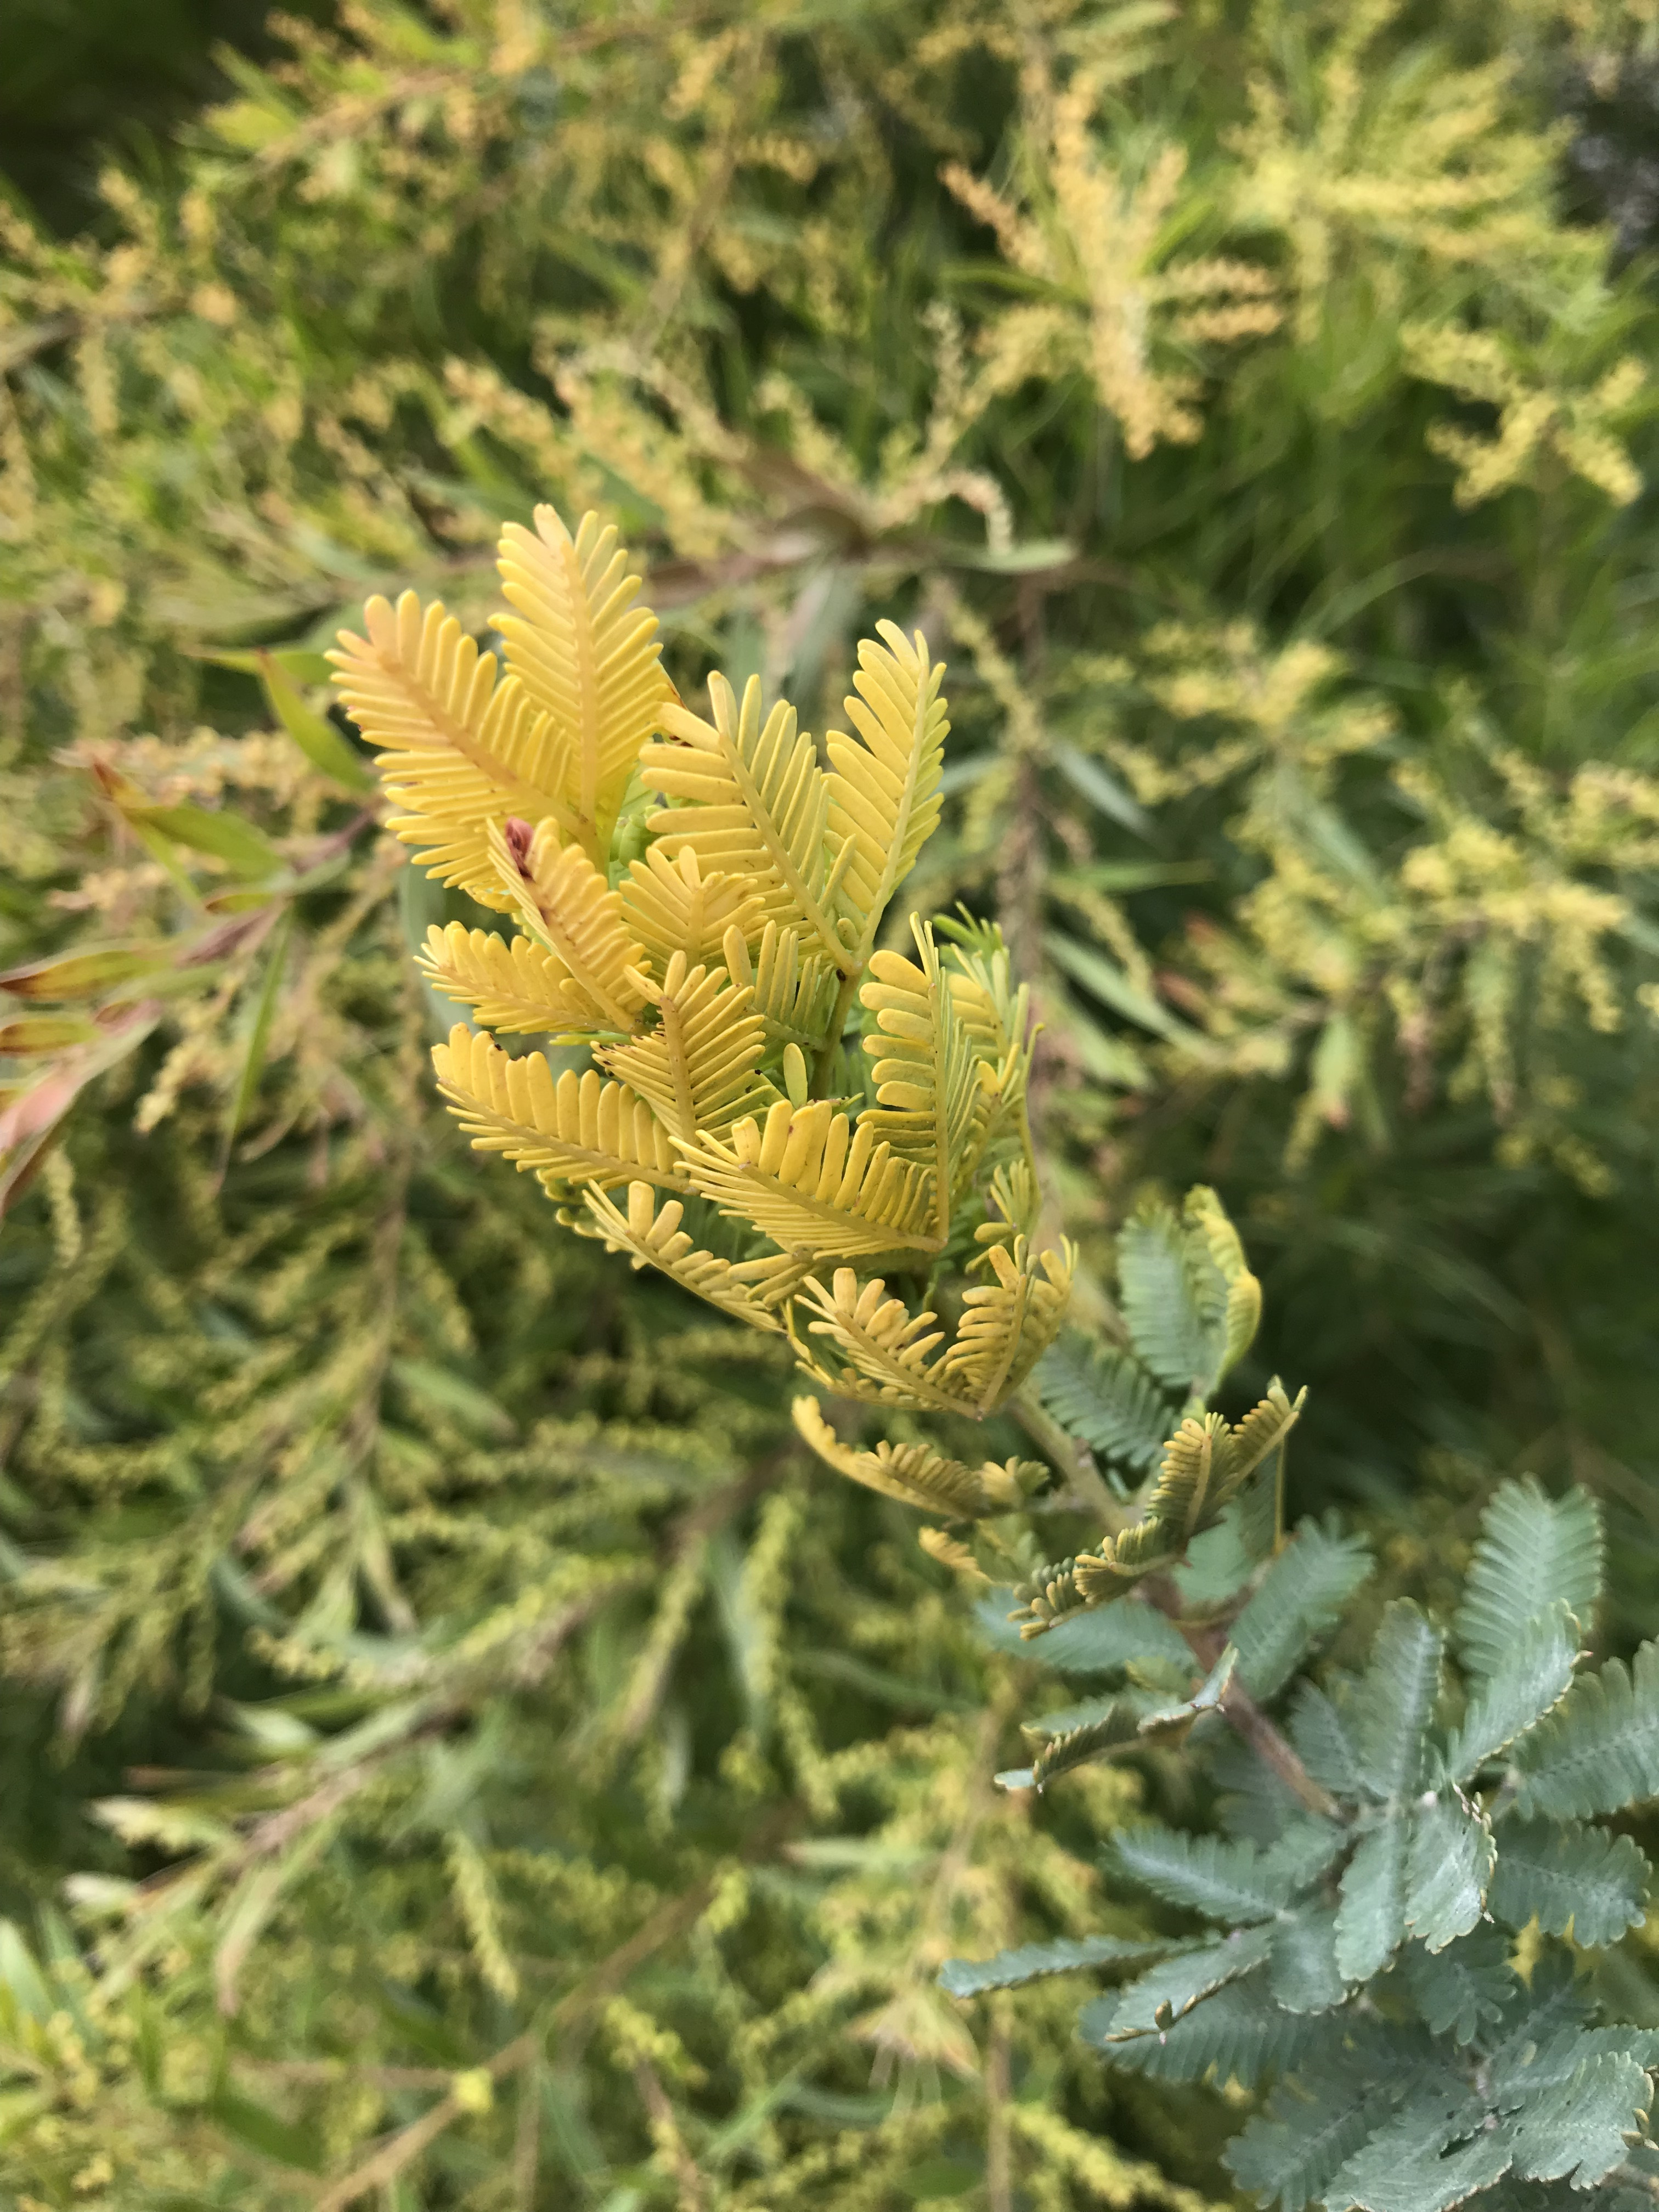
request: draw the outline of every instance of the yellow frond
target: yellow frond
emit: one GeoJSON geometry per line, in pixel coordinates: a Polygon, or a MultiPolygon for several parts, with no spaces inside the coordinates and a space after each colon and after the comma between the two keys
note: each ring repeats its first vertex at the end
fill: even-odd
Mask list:
{"type": "Polygon", "coordinates": [[[836,971],[828,960],[817,953],[801,954],[799,932],[767,921],[752,958],[740,927],[735,922],[726,933],[722,950],[732,979],[752,988],[755,1010],[763,1020],[769,1044],[795,1043],[805,1050],[817,1051],[823,1043],[834,1012],[837,994],[836,971]]]}
{"type": "Polygon", "coordinates": [[[989,1243],[986,1254],[997,1280],[967,1290],[957,1337],[942,1364],[947,1387],[980,1417],[988,1414],[1018,1389],[1060,1328],[1069,1298],[1075,1251],[1068,1242],[1060,1251],[1031,1252],[1024,1236],[1017,1236],[1012,1245],[989,1243]]]}
{"type": "Polygon", "coordinates": [[[940,970],[932,933],[925,923],[913,917],[913,929],[921,960],[921,967],[894,952],[878,952],[870,962],[871,980],[860,988],[861,1003],[876,1016],[878,1031],[863,1038],[863,1048],[873,1059],[878,1105],[863,1116],[878,1137],[890,1142],[897,1154],[935,1168],[936,1232],[942,1243],[949,1234],[951,1198],[969,1178],[982,1146],[990,1101],[981,1067],[940,970]]]}
{"type": "Polygon", "coordinates": [[[931,1310],[912,1317],[903,1300],[888,1295],[883,1278],[862,1284],[853,1267],[837,1269],[830,1291],[814,1278],[803,1284],[801,1299],[818,1317],[807,1322],[811,1334],[828,1339],[851,1363],[836,1372],[821,1364],[796,1336],[798,1358],[807,1372],[836,1393],[890,1407],[959,1413],[965,1410],[944,1378],[944,1362],[928,1358],[945,1340],[931,1310]]]}
{"type": "Polygon", "coordinates": [[[441,1091],[477,1150],[500,1152],[556,1193],[572,1184],[609,1185],[642,1178],[669,1188],[684,1183],[668,1136],[647,1104],[622,1084],[605,1082],[596,1070],[565,1071],[555,1080],[543,1054],[511,1058],[488,1037],[456,1024],[447,1044],[433,1048],[441,1091]]]}
{"type": "Polygon", "coordinates": [[[781,1333],[783,1325],[775,1309],[790,1296],[809,1262],[781,1255],[737,1264],[696,1248],[692,1237],[680,1227],[684,1208],[678,1200],[668,1200],[658,1212],[651,1184],[636,1181],[629,1186],[627,1215],[606,1195],[591,1187],[584,1194],[585,1203],[609,1249],[629,1253],[635,1269],[653,1266],[697,1297],[765,1333],[781,1333]]]}
{"type": "Polygon", "coordinates": [[[555,818],[568,834],[577,825],[562,793],[559,735],[550,717],[511,673],[496,683],[496,665],[437,601],[423,611],[414,592],[404,592],[395,609],[382,597],[372,597],[364,608],[368,638],[341,631],[339,649],[329,653],[343,702],[376,756],[395,812],[387,825],[404,842],[420,849],[425,869],[447,884],[463,886],[486,906],[505,911],[509,902],[496,882],[488,852],[488,827],[508,815],[555,818]]]}
{"type": "Polygon", "coordinates": [[[939,693],[944,665],[932,662],[920,631],[913,642],[890,621],[877,624],[883,643],[860,641],[854,691],[843,704],[862,744],[838,730],[827,733],[826,748],[834,770],[828,781],[830,836],[836,851],[850,838],[853,850],[842,882],[842,899],[858,925],[860,954],[867,954],[893,892],[911,871],[922,845],[939,823],[944,739],[949,729],[948,709],[939,693]]]}
{"type": "Polygon", "coordinates": [[[498,883],[512,897],[527,928],[556,954],[571,979],[572,991],[586,1009],[582,1018],[588,1028],[632,1033],[647,1000],[636,974],[645,950],[622,927],[620,898],[579,844],[562,842],[554,823],[544,820],[530,834],[527,824],[513,817],[489,832],[489,845],[498,883]]]}
{"type": "Polygon", "coordinates": [[[758,907],[746,884],[726,874],[702,872],[695,847],[686,843],[672,861],[659,842],[649,848],[643,859],[633,861],[619,889],[625,926],[643,943],[657,967],[665,969],[676,951],[684,951],[692,963],[706,960],[720,950],[731,932],[736,928],[741,940],[758,926],[758,907]]]}
{"type": "Polygon", "coordinates": [[[1266,1397],[1235,1427],[1217,1413],[1185,1419],[1166,1445],[1158,1478],[1142,1520],[1074,1562],[1072,1571],[1077,1596],[1085,1604],[1098,1604],[1120,1595],[1142,1577],[1180,1560],[1193,1538],[1213,1526],[1246,1480],[1285,1439],[1299,1417],[1306,1392],[1291,1402],[1275,1378],[1266,1397]]]}
{"type": "Polygon", "coordinates": [[[1212,1259],[1226,1285],[1223,1352],[1217,1378],[1229,1371],[1253,1341],[1260,1323],[1262,1299],[1261,1284],[1247,1265],[1241,1238],[1213,1189],[1200,1185],[1188,1193],[1183,1207],[1184,1218],[1200,1231],[1212,1259]]]}
{"type": "Polygon", "coordinates": [[[727,1146],[713,1138],[680,1146],[692,1186],[733,1218],[741,1218],[787,1251],[802,1246],[820,1259],[838,1259],[902,1249],[931,1253],[940,1248],[933,1231],[933,1198],[931,1171],[897,1157],[889,1145],[878,1140],[866,1115],[856,1125],[826,1101],[796,1107],[782,1100],[770,1109],[763,1125],[750,1118],[738,1121],[727,1146]]]}
{"type": "Polygon", "coordinates": [[[796,1429],[815,1453],[836,1472],[897,1502],[957,1520],[978,1518],[1017,1508],[1042,1479],[1045,1471],[1036,1463],[1015,1460],[971,1468],[922,1444],[895,1445],[884,1440],[870,1451],[843,1444],[827,1423],[816,1400],[804,1395],[794,1400],[791,1413],[796,1429]]]}
{"type": "Polygon", "coordinates": [[[659,727],[661,711],[677,696],[661,666],[655,614],[634,604],[641,586],[614,530],[586,514],[574,538],[552,506],[540,505],[534,510],[535,532],[509,523],[500,541],[499,562],[505,595],[515,611],[492,617],[505,641],[507,665],[533,704],[547,712],[558,738],[559,792],[574,821],[574,833],[594,860],[603,862],[623,793],[645,740],[659,727]]]}
{"type": "Polygon", "coordinates": [[[416,957],[422,972],[437,990],[471,1008],[473,1021],[495,1031],[575,1036],[592,1027],[586,997],[572,986],[568,969],[552,951],[521,935],[507,940],[482,929],[470,931],[459,921],[429,928],[426,947],[416,957]]]}
{"type": "Polygon", "coordinates": [[[724,969],[689,968],[684,952],[674,953],[661,985],[651,984],[647,994],[657,1008],[660,1026],[628,1044],[601,1051],[597,1055],[607,1070],[646,1098],[669,1131],[687,1140],[723,1131],[741,1116],[764,1110],[777,1096],[774,1087],[756,1073],[766,1046],[765,1025],[752,1010],[749,988],[732,985],[724,969]]]}
{"type": "Polygon", "coordinates": [[[750,678],[739,708],[730,684],[718,673],[710,678],[712,724],[678,704],[664,710],[661,726],[677,742],[647,745],[640,757],[643,781],[671,799],[691,803],[654,814],[649,825],[671,860],[690,844],[705,871],[720,871],[745,884],[757,898],[758,915],[798,929],[846,974],[857,969],[859,959],[836,926],[838,872],[830,866],[828,831],[829,790],[810,736],[797,731],[795,711],[781,702],[763,721],[760,680],[750,678]]]}

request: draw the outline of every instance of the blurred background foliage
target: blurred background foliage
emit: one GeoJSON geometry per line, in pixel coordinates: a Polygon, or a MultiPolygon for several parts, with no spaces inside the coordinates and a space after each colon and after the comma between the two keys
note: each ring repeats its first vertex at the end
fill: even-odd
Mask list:
{"type": "MultiPolygon", "coordinates": [[[[1302,1509],[1340,1503],[1382,1535],[1393,1588],[1441,1590],[1499,1471],[1589,1483],[1614,1527],[1607,1649],[1627,1646],[1659,1596],[1652,1133],[1659,1105],[1659,654],[1653,619],[1653,15],[1640,5],[1031,0],[731,0],[708,7],[356,0],[333,16],[24,1],[0,29],[0,1659],[7,1670],[0,1819],[0,2178],[25,2207],[677,2205],[683,2211],[1214,2202],[1229,2096],[1100,2075],[1071,2042],[1069,1993],[964,2012],[934,1987],[939,1960],[1099,1923],[1084,1835],[1182,1789],[1158,1754],[1030,1811],[991,1789],[1036,1669],[988,1646],[900,1510],[839,1489],[793,1443],[776,1357],[557,1233],[538,1194],[464,1152],[430,1097],[428,1004],[406,951],[448,908],[375,836],[374,799],[317,656],[368,592],[415,586],[488,625],[495,532],[541,497],[614,515],[645,564],[679,688],[757,671],[822,728],[877,616],[920,622],[950,664],[951,805],[912,896],[1000,914],[1046,1023],[1036,1081],[1054,1201],[1106,1297],[1105,1240],[1146,1179],[1218,1186],[1267,1280],[1268,1322],[1249,1374],[1312,1387],[1292,1475],[1302,1509]]],[[[1626,2000],[1659,2019],[1636,1938],[1626,2000]]]]}

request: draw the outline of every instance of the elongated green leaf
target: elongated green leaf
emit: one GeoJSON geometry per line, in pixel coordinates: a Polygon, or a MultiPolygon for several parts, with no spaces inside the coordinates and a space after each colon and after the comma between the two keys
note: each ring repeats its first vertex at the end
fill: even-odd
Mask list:
{"type": "Polygon", "coordinates": [[[1349,1981],[1366,1981],[1382,1968],[1405,1936],[1406,1863],[1410,1826],[1404,1818],[1389,1818],[1363,1836],[1342,1877],[1336,1931],[1336,1960],[1340,1972],[1349,1981]]]}
{"type": "Polygon", "coordinates": [[[1407,1929],[1434,1954],[1473,1929],[1480,1920],[1496,1850],[1490,1827],[1481,1816],[1448,1790],[1412,1810],[1407,1876],[1406,1920],[1407,1929]]]}
{"type": "Polygon", "coordinates": [[[1126,1874],[1164,1899],[1228,1927],[1269,1918],[1289,1904],[1297,1885],[1256,1846],[1211,1835],[1194,1837],[1167,1828],[1150,1826],[1125,1831],[1115,1838],[1115,1861],[1126,1874]]]}
{"type": "Polygon", "coordinates": [[[1102,1966],[1145,1961],[1169,1947],[1105,1935],[1030,1944],[1003,1951],[985,1960],[951,1960],[939,1970],[939,1983],[951,1996],[965,1998],[989,1990],[1018,1986],[1040,1978],[1102,1966]]]}
{"type": "Polygon", "coordinates": [[[1063,1773],[1094,1761],[1139,1740],[1142,1716],[1137,1705],[1127,1700],[1114,1700],[1099,1715],[1048,1742],[1032,1760],[1033,1786],[1039,1790],[1063,1773]]]}
{"type": "Polygon", "coordinates": [[[1629,1670],[1619,1660],[1609,1661],[1598,1673],[1581,1676],[1554,1711],[1520,1742],[1516,1759],[1521,1773],[1519,1808],[1522,1813],[1570,1817],[1612,1813],[1659,1794],[1659,1642],[1641,1645],[1629,1670]]]}
{"type": "Polygon", "coordinates": [[[183,803],[170,806],[125,807],[123,811],[132,826],[221,860],[237,876],[251,881],[280,873],[286,863],[268,838],[252,823],[231,812],[183,803]]]}
{"type": "Polygon", "coordinates": [[[27,1000],[55,1003],[95,996],[118,984],[157,975],[174,965],[178,947],[163,943],[91,946],[21,965],[0,974],[0,991],[27,1000]]]}
{"type": "Polygon", "coordinates": [[[1602,1540],[1599,1510],[1589,1493],[1575,1489],[1558,1501],[1548,1498],[1534,1479],[1529,1476],[1502,1484],[1486,1508],[1453,1632],[1458,1656],[1474,1674],[1494,1675],[1512,1649],[1518,1630],[1558,1606],[1565,1606],[1582,1631],[1588,1628],[1601,1588],[1602,1540]]]}
{"type": "Polygon", "coordinates": [[[1500,1831],[1498,1863],[1490,1893],[1490,1908],[1496,1917],[1512,1928],[1522,1928],[1535,1917],[1547,1933],[1565,1936],[1571,1929],[1577,1942],[1593,1948],[1613,1942],[1642,1919],[1650,1867],[1633,1838],[1612,1836],[1579,1824],[1535,1820],[1506,1823],[1500,1831]]]}
{"type": "MultiPolygon", "coordinates": [[[[365,793],[374,789],[376,780],[372,769],[330,720],[308,705],[279,656],[263,652],[253,657],[270,708],[301,750],[321,773],[352,793],[365,793]]],[[[331,672],[325,661],[323,681],[331,672]]]]}
{"type": "Polygon", "coordinates": [[[1565,1604],[1557,1604],[1518,1628],[1509,1649],[1482,1680],[1449,1747],[1447,1763],[1455,1779],[1468,1782],[1552,1711],[1570,1688],[1579,1652],[1578,1625],[1565,1604]]]}
{"type": "Polygon", "coordinates": [[[1500,2019],[1518,1988],[1516,1978],[1510,1964],[1508,1944],[1492,1929],[1485,1927],[1433,1954],[1414,1943],[1404,1954],[1405,1978],[1424,2021],[1437,2035],[1450,2033],[1460,2045],[1468,2044],[1480,2030],[1500,2019]]]}
{"type": "Polygon", "coordinates": [[[1260,1700],[1277,1692],[1322,1633],[1339,1619],[1346,1602],[1370,1571],[1370,1553],[1362,1539],[1334,1537],[1310,1522],[1274,1559],[1262,1582],[1232,1626],[1231,1639],[1238,1650],[1240,1674],[1246,1687],[1260,1700]]]}
{"type": "Polygon", "coordinates": [[[221,1172],[228,1161],[258,1090],[283,979],[289,941],[293,924],[293,908],[291,904],[283,914],[274,932],[241,1064],[221,1142],[221,1172]]]}
{"type": "Polygon", "coordinates": [[[1412,1601],[1401,1599],[1389,1606],[1347,1716],[1358,1755],[1359,1780],[1377,1798],[1395,1801],[1421,1788],[1426,1732],[1438,1697],[1442,1639],[1412,1601]]]}

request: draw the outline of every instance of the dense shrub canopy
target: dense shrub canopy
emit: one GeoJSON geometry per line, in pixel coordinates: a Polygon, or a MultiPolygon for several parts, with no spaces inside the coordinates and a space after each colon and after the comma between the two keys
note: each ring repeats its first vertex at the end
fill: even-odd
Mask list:
{"type": "MultiPolygon", "coordinates": [[[[838,1480],[789,1426],[787,1350],[559,1231],[531,1180],[471,1156],[444,1116],[428,1049],[453,1019],[410,954],[490,919],[380,836],[367,759],[331,707],[322,654],[372,594],[438,596],[481,639],[496,603],[495,546],[544,499],[622,531],[663,621],[664,666],[687,702],[720,671],[834,726],[861,636],[897,623],[948,667],[941,823],[887,927],[912,908],[999,923],[1042,1026],[1030,1107],[1046,1243],[1079,1244],[1073,1311],[1109,1335],[1123,1300],[1120,1235],[1151,1182],[1219,1193],[1265,1285],[1265,1322],[1221,1401],[1231,1419],[1276,1373],[1310,1389],[1286,1475],[1291,1507],[1364,1519],[1380,1571],[1333,1628],[1337,1675],[1376,1663],[1374,1639],[1460,1620],[1499,1476],[1584,1485],[1606,1519],[1605,1601],[1554,1593],[1613,1681],[1652,1625],[1656,1015],[1652,314],[1636,169],[1569,161],[1651,71],[1651,26],[1613,5],[556,5],[555,0],[342,9],[337,29],[292,21],[161,160],[111,170],[82,230],[0,205],[0,1655],[9,1686],[0,1813],[0,2174],[33,2205],[653,2205],[839,2211],[953,2197],[1006,2212],[1225,2196],[1248,2069],[1188,2083],[1090,2051],[1064,1981],[963,2005],[938,1972],[1036,1942],[1190,1936],[1124,1858],[1260,1842],[1225,1809],[1249,1788],[1200,1732],[1079,1766],[1040,1798],[994,1780],[1145,1654],[1079,1656],[1061,1626],[1018,1650],[902,1507],[838,1480]]],[[[1034,1450],[1068,1484],[1070,1408],[931,1425],[901,1411],[883,1431],[970,1463],[1034,1450]]],[[[1640,1929],[1608,1938],[1578,1991],[1603,2022],[1659,2023],[1640,1929]]],[[[1547,1915],[1519,1949],[1541,1994],[1569,1954],[1547,1915]]],[[[1219,1606],[1244,1555],[1201,1554],[1194,1603],[1219,1606]]]]}

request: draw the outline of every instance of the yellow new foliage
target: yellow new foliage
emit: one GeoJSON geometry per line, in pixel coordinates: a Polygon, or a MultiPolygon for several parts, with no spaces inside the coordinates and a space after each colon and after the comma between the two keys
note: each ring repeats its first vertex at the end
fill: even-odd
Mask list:
{"type": "MultiPolygon", "coordinates": [[[[333,657],[344,702],[371,743],[398,811],[390,824],[431,873],[520,924],[513,936],[457,921],[431,930],[419,963],[430,982],[471,1011],[434,1054],[442,1091],[477,1148],[499,1152],[541,1179],[569,1224],[759,1330],[787,1333],[809,1374],[854,1396],[985,1419],[1019,1389],[1061,1323],[1073,1255],[1030,1247],[1036,1184],[1024,1102],[1030,1056],[1029,1011],[994,927],[955,925],[944,957],[927,922],[910,917],[916,960],[878,945],[885,913],[939,818],[947,708],[927,642],[887,623],[860,646],[846,731],[829,734],[827,770],[791,706],[711,677],[708,719],[682,705],[659,666],[655,627],[614,531],[586,516],[574,534],[544,506],[533,532],[509,525],[501,542],[506,672],[439,606],[369,601],[367,639],[346,635],[333,657]],[[981,1245],[954,1339],[886,1285],[896,1272],[933,1285],[957,1236],[981,1245]],[[543,1053],[509,1055],[489,1030],[587,1048],[593,1065],[556,1073],[543,1053]],[[825,1334],[847,1363],[830,1374],[806,1344],[825,1334]],[[641,823],[634,779],[665,802],[641,823]]],[[[1023,1495],[1017,1470],[969,1469],[917,1446],[850,1455],[818,1425],[802,1428],[843,1473],[937,1511],[986,1511],[1023,1495]]]]}

